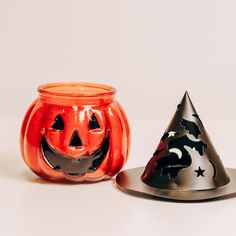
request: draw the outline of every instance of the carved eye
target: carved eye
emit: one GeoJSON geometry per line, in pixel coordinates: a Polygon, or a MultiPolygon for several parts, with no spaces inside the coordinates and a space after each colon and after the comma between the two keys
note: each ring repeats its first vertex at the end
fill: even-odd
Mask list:
{"type": "Polygon", "coordinates": [[[99,129],[100,127],[100,126],[96,117],[95,114],[93,114],[90,120],[89,124],[89,128],[93,130],[94,129],[99,129]]]}
{"type": "Polygon", "coordinates": [[[64,122],[61,116],[62,115],[57,115],[55,119],[55,121],[52,126],[53,129],[56,130],[63,130],[64,128],[64,122]]]}

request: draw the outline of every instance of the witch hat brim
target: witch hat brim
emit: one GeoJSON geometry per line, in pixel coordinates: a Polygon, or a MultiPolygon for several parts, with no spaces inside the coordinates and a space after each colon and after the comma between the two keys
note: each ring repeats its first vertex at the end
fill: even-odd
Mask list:
{"type": "Polygon", "coordinates": [[[236,195],[236,169],[226,168],[227,173],[230,178],[230,182],[228,184],[218,188],[207,190],[194,190],[186,191],[180,190],[164,189],[160,189],[152,187],[142,182],[140,176],[143,174],[145,167],[138,167],[140,168],[135,168],[123,171],[119,173],[116,177],[116,181],[118,185],[122,190],[126,190],[129,192],[136,194],[143,194],[149,196],[159,197],[172,200],[183,201],[198,201],[219,198],[224,197],[228,197],[236,195]]]}

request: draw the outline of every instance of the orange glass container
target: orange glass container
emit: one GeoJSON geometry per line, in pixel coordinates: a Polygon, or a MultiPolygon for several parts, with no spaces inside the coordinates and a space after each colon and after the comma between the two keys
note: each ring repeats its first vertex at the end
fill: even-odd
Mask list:
{"type": "Polygon", "coordinates": [[[21,151],[24,161],[34,173],[41,177],[57,181],[63,181],[65,180],[83,182],[84,181],[97,181],[109,178],[117,174],[126,162],[129,153],[130,133],[128,122],[125,113],[121,106],[115,99],[116,90],[109,86],[99,84],[85,83],[53,83],[43,85],[38,88],[39,96],[32,104],[27,111],[22,124],[20,142],[21,151]]]}

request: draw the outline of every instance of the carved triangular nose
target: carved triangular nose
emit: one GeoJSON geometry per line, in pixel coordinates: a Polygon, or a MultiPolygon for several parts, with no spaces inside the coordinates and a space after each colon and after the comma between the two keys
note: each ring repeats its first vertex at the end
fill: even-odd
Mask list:
{"type": "Polygon", "coordinates": [[[69,146],[75,147],[82,146],[82,142],[78,134],[78,131],[77,130],[75,131],[74,132],[71,139],[69,146]]]}

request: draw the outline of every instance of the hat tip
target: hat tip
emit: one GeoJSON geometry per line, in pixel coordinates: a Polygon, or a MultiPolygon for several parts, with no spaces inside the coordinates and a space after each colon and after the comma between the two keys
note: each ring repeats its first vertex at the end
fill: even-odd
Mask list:
{"type": "Polygon", "coordinates": [[[188,91],[186,90],[183,97],[182,102],[187,101],[189,101],[191,104],[191,99],[188,91]]]}
{"type": "Polygon", "coordinates": [[[188,96],[189,98],[189,94],[187,89],[184,94],[184,96],[188,96]]]}

